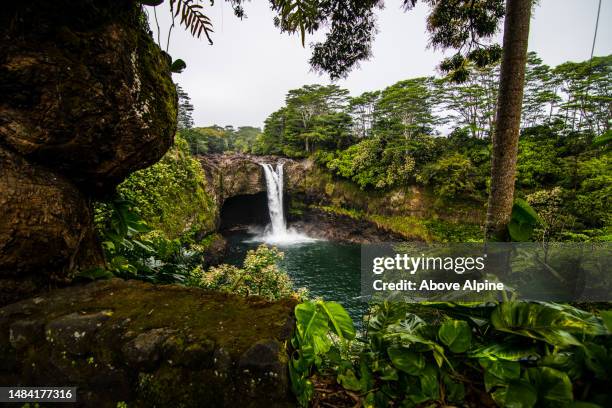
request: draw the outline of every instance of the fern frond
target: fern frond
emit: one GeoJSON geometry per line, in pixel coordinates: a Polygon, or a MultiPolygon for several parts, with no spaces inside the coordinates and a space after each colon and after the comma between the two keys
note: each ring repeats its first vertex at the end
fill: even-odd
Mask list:
{"type": "Polygon", "coordinates": [[[214,44],[210,35],[214,32],[211,20],[202,12],[203,6],[197,2],[199,0],[170,0],[170,9],[174,17],[178,17],[180,14],[180,22],[195,38],[200,38],[203,32],[210,44],[214,44]]]}

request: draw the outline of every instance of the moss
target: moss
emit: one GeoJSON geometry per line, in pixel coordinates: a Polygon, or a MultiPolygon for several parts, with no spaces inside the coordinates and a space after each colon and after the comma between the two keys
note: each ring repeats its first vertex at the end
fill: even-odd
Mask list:
{"type": "MultiPolygon", "coordinates": [[[[314,204],[349,209],[354,209],[363,213],[380,215],[378,222],[401,231],[414,230],[414,225],[400,226],[406,222],[399,219],[384,219],[385,216],[413,217],[416,221],[409,224],[415,224],[417,219],[439,219],[455,223],[464,222],[477,224],[481,222],[484,216],[483,207],[481,203],[463,200],[458,200],[452,203],[443,203],[430,189],[415,185],[401,187],[388,190],[362,190],[353,182],[335,177],[327,170],[309,161],[303,161],[288,165],[287,173],[289,180],[287,187],[290,193],[303,196],[306,201],[314,204]]],[[[420,233],[422,239],[428,238],[420,233]]]]}
{"type": "Polygon", "coordinates": [[[148,285],[130,281],[130,284],[116,287],[111,291],[103,291],[93,300],[81,307],[96,309],[112,307],[113,311],[112,321],[129,321],[125,331],[140,332],[159,327],[169,327],[177,330],[181,334],[197,340],[212,340],[219,347],[224,347],[233,355],[239,355],[255,342],[266,338],[272,333],[279,333],[281,327],[286,323],[296,301],[289,299],[272,303],[256,298],[245,298],[222,293],[204,291],[200,289],[183,287],[175,285],[159,286],[148,285]]]}
{"type": "MultiPolygon", "coordinates": [[[[74,350],[62,350],[61,342],[51,342],[43,336],[32,338],[27,347],[14,351],[18,362],[13,377],[2,377],[11,384],[17,377],[21,380],[34,379],[43,383],[72,383],[106,401],[106,392],[98,388],[115,384],[122,389],[113,393],[112,407],[119,400],[127,401],[130,406],[152,406],[151,401],[157,406],[230,406],[239,399],[241,407],[260,406],[267,393],[259,392],[250,400],[237,386],[242,374],[236,367],[242,357],[255,343],[273,340],[285,345],[290,337],[293,324],[292,316],[296,301],[291,299],[270,302],[257,298],[248,298],[173,285],[153,285],[140,282],[114,279],[54,291],[39,302],[28,301],[12,309],[0,309],[0,322],[21,318],[24,311],[31,313],[44,325],[73,313],[98,313],[102,310],[114,311],[95,329],[95,333],[87,342],[87,353],[75,356],[74,350]],[[141,367],[129,358],[131,351],[126,347],[132,340],[152,329],[163,329],[168,336],[160,346],[161,359],[149,361],[141,367]],[[227,363],[217,363],[216,356],[221,349],[228,358],[227,363]]],[[[287,362],[286,350],[281,346],[279,360],[281,365],[287,362]]]]}
{"type": "Polygon", "coordinates": [[[413,216],[389,215],[371,214],[352,208],[345,208],[333,206],[311,206],[330,213],[346,216],[356,220],[365,220],[374,223],[377,227],[397,234],[408,240],[414,240],[428,242],[467,242],[480,240],[482,236],[479,224],[466,223],[436,219],[426,219],[413,216]]]}
{"type": "Polygon", "coordinates": [[[135,203],[135,207],[146,222],[154,228],[163,232],[167,238],[172,239],[198,232],[210,232],[215,230],[217,209],[215,201],[206,192],[206,180],[202,169],[198,161],[191,156],[187,143],[183,138],[177,135],[174,146],[166,154],[161,161],[146,169],[141,170],[133,174],[117,188],[122,197],[135,203]]]}

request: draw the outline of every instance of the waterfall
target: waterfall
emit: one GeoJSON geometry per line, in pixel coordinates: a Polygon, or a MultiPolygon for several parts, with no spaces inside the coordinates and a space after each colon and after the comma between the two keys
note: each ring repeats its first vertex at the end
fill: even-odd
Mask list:
{"type": "Polygon", "coordinates": [[[269,214],[271,222],[266,228],[263,234],[254,238],[252,241],[261,241],[272,244],[285,245],[315,241],[316,240],[296,231],[292,228],[287,228],[284,212],[283,198],[284,192],[284,183],[283,162],[278,162],[275,169],[272,164],[264,163],[260,163],[264,172],[266,183],[269,214]]]}
{"type": "Polygon", "coordinates": [[[283,196],[284,192],[283,185],[283,163],[279,162],[274,170],[271,164],[263,163],[261,165],[264,171],[266,181],[269,212],[271,223],[271,235],[275,236],[287,234],[284,213],[283,196]]]}

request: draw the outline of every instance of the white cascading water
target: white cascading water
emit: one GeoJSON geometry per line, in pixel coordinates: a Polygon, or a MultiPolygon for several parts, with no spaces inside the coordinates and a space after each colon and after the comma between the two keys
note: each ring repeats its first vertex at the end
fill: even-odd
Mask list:
{"type": "Polygon", "coordinates": [[[283,167],[284,163],[278,162],[275,172],[271,164],[263,163],[261,165],[264,171],[266,182],[269,213],[271,222],[270,226],[271,228],[270,235],[282,235],[287,233],[284,214],[283,193],[283,167]]]}
{"type": "Polygon", "coordinates": [[[283,202],[284,186],[283,162],[279,162],[274,170],[273,165],[266,163],[259,163],[263,167],[266,183],[269,213],[271,222],[266,228],[263,234],[253,239],[256,241],[262,241],[266,243],[284,245],[316,241],[314,239],[300,233],[291,228],[287,228],[284,213],[284,206],[283,202]]]}

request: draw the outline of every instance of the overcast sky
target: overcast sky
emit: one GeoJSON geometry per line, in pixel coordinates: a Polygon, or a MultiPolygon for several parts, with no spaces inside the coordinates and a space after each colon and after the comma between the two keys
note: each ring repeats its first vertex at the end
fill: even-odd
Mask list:
{"type": "MultiPolygon", "coordinates": [[[[204,10],[214,23],[213,46],[204,39],[194,39],[181,28],[173,30],[169,50],[172,56],[186,61],[187,69],[180,74],[174,74],[174,78],[189,94],[195,107],[194,116],[196,126],[207,126],[212,124],[241,126],[246,125],[261,126],[268,115],[282,106],[286,92],[305,84],[330,83],[328,78],[311,72],[308,62],[310,55],[310,47],[303,48],[299,37],[280,33],[272,23],[273,14],[265,0],[255,0],[245,5],[247,17],[241,21],[235,17],[228,3],[219,1],[204,10]]],[[[378,11],[378,33],[373,48],[373,57],[351,73],[347,79],[337,83],[350,91],[353,96],[365,91],[381,89],[403,79],[434,74],[444,54],[427,48],[428,37],[424,27],[428,8],[422,5],[405,14],[401,9],[401,1],[387,1],[385,9],[378,11]]],[[[590,58],[598,0],[541,0],[532,19],[529,49],[537,52],[546,64],[553,66],[569,60],[580,61],[590,58]]],[[[612,0],[603,0],[595,51],[595,55],[609,55],[612,51],[612,0]]],[[[157,11],[164,48],[170,19],[166,1],[157,11]]],[[[157,28],[150,11],[150,25],[155,34],[157,28]]],[[[320,37],[308,37],[306,43],[320,37]]]]}

